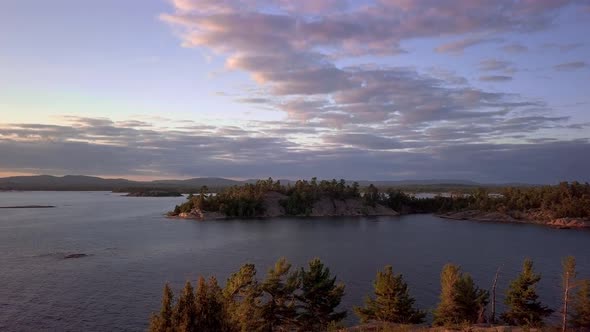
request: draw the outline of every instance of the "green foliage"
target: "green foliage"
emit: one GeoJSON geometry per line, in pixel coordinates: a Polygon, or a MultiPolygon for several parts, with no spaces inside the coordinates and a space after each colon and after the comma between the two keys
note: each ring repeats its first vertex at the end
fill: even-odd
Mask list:
{"type": "Polygon", "coordinates": [[[532,327],[540,327],[544,325],[544,318],[548,317],[553,311],[538,301],[538,296],[536,292],[536,285],[541,279],[540,275],[534,273],[532,260],[526,259],[523,264],[523,269],[519,276],[511,282],[505,299],[505,303],[507,307],[507,311],[502,315],[502,319],[508,324],[512,325],[532,327]]]}
{"type": "Polygon", "coordinates": [[[246,264],[241,267],[239,271],[231,275],[226,284],[223,294],[227,304],[228,316],[231,325],[238,327],[236,330],[246,332],[259,330],[262,323],[260,318],[261,294],[259,285],[256,279],[256,270],[254,264],[246,264]]]}
{"type": "Polygon", "coordinates": [[[287,330],[294,326],[296,316],[295,297],[295,292],[299,286],[299,280],[296,272],[290,272],[291,266],[285,258],[281,258],[269,271],[265,280],[260,286],[260,288],[267,300],[261,306],[260,310],[263,323],[262,330],[265,331],[287,330]]]}
{"type": "Polygon", "coordinates": [[[415,301],[409,294],[408,287],[401,274],[393,274],[392,266],[386,266],[384,271],[378,271],[374,285],[374,298],[367,297],[365,308],[356,307],[355,312],[363,322],[374,321],[407,324],[419,324],[423,322],[425,317],[425,313],[414,308],[415,301]]]}
{"type": "Polygon", "coordinates": [[[152,332],[174,332],[174,326],[173,317],[174,313],[173,308],[173,293],[168,283],[166,283],[163,291],[162,304],[161,311],[157,314],[153,314],[150,322],[149,331],[152,332]]]}
{"type": "Polygon", "coordinates": [[[210,278],[207,283],[203,277],[200,276],[195,296],[195,331],[204,332],[213,332],[222,331],[226,328],[225,317],[226,316],[222,291],[214,277],[210,278]]]}
{"type": "Polygon", "coordinates": [[[457,325],[465,323],[473,324],[481,321],[484,316],[484,311],[489,299],[489,293],[477,287],[474,282],[471,276],[462,272],[459,266],[451,264],[447,264],[443,268],[441,275],[441,288],[440,301],[438,306],[434,313],[434,325],[441,326],[448,326],[457,325]]]}
{"type": "Polygon", "coordinates": [[[340,303],[344,293],[344,284],[336,284],[336,277],[332,276],[329,269],[318,259],[314,259],[309,264],[309,270],[302,268],[299,273],[300,285],[300,292],[296,297],[299,302],[297,320],[300,331],[325,331],[332,322],[338,322],[346,317],[346,311],[334,311],[340,303]]]}
{"type": "Polygon", "coordinates": [[[575,327],[579,329],[590,329],[590,280],[583,280],[580,284],[579,288],[575,295],[573,299],[572,308],[573,309],[570,316],[570,323],[575,327]]]}
{"type": "Polygon", "coordinates": [[[191,283],[187,281],[174,309],[174,324],[178,331],[184,331],[189,332],[196,331],[195,328],[196,313],[195,306],[195,295],[191,283]]]}

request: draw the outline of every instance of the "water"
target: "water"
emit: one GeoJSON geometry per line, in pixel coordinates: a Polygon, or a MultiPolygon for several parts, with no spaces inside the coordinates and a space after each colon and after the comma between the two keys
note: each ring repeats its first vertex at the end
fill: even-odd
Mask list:
{"type": "Polygon", "coordinates": [[[393,264],[394,271],[403,273],[419,306],[431,310],[437,304],[440,268],[447,262],[459,263],[482,287],[489,288],[498,265],[503,266],[498,288],[503,292],[510,278],[515,276],[524,257],[534,258],[536,269],[544,275],[540,287],[541,299],[556,309],[559,304],[561,257],[576,255],[580,277],[590,278],[590,231],[556,230],[539,226],[498,224],[445,220],[429,215],[377,218],[241,220],[202,222],[166,219],[162,214],[185,199],[181,198],[132,198],[104,192],[2,192],[0,196],[0,206],[19,205],[57,205],[55,209],[0,209],[0,330],[5,331],[137,331],[146,330],[149,314],[158,309],[162,286],[168,280],[177,291],[186,280],[196,280],[199,275],[214,275],[223,280],[245,262],[255,262],[262,276],[278,257],[284,256],[297,266],[319,256],[346,285],[345,307],[359,305],[370,290],[375,273],[386,264],[393,264]],[[88,257],[63,260],[64,254],[85,253],[88,257]]]}

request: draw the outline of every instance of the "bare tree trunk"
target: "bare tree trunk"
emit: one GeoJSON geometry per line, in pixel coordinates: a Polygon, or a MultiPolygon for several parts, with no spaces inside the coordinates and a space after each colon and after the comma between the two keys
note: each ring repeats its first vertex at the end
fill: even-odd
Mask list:
{"type": "Polygon", "coordinates": [[[492,307],[491,314],[490,323],[494,324],[496,321],[496,290],[497,282],[501,268],[501,266],[499,266],[496,272],[492,287],[492,307]]]}
{"type": "Polygon", "coordinates": [[[568,301],[570,286],[570,273],[566,271],[565,275],[564,294],[564,302],[563,315],[562,328],[562,332],[566,332],[567,328],[568,307],[568,301]]]}

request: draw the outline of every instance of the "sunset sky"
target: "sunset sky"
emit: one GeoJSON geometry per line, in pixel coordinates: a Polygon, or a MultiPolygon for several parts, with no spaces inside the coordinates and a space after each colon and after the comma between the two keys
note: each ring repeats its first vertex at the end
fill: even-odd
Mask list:
{"type": "Polygon", "coordinates": [[[234,178],[342,178],[362,180],[455,179],[489,182],[555,183],[561,180],[590,181],[590,2],[586,0],[365,0],[170,0],[1,0],[0,5],[0,176],[23,174],[79,174],[140,179],[180,178],[215,176],[234,178]]]}

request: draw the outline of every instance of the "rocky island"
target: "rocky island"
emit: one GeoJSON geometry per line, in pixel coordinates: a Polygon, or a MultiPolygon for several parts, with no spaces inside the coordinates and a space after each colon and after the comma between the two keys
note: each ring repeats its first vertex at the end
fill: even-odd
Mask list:
{"type": "Polygon", "coordinates": [[[136,191],[130,192],[123,196],[130,197],[180,197],[183,195],[179,192],[174,191],[152,190],[147,190],[143,191],[136,191]]]}
{"type": "Polygon", "coordinates": [[[279,182],[275,182],[271,179],[259,181],[255,184],[248,184],[241,186],[234,186],[215,195],[209,194],[204,190],[197,195],[190,195],[187,202],[178,206],[167,215],[174,217],[189,218],[202,220],[221,219],[236,217],[264,218],[292,216],[321,217],[352,216],[394,216],[400,213],[378,201],[378,190],[373,186],[373,192],[362,194],[357,183],[348,186],[344,180],[318,181],[314,178],[310,181],[297,181],[294,186],[282,186],[279,182]]]}

